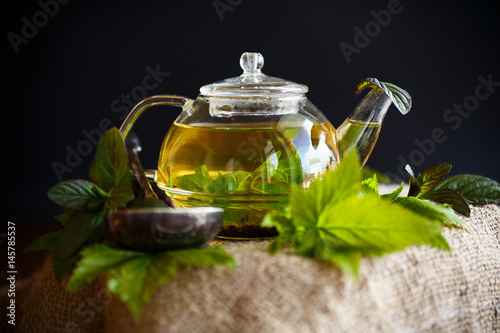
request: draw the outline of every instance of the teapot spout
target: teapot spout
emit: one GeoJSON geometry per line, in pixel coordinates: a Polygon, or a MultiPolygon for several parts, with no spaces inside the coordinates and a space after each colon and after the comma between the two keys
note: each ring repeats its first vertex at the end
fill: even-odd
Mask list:
{"type": "Polygon", "coordinates": [[[392,102],[389,96],[382,90],[375,88],[368,93],[349,116],[337,130],[337,137],[340,157],[345,156],[356,148],[360,159],[362,167],[370,155],[377,141],[380,131],[382,122],[392,102]]]}

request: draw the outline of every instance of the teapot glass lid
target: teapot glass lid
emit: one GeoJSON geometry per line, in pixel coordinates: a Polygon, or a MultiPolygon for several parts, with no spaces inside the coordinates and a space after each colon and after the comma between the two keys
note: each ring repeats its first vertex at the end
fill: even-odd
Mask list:
{"type": "Polygon", "coordinates": [[[263,56],[259,53],[244,52],[240,59],[240,65],[244,72],[240,76],[227,79],[204,86],[200,88],[200,93],[205,96],[210,97],[245,97],[278,98],[305,94],[308,90],[307,86],[290,81],[265,75],[261,72],[264,62],[263,56]]]}

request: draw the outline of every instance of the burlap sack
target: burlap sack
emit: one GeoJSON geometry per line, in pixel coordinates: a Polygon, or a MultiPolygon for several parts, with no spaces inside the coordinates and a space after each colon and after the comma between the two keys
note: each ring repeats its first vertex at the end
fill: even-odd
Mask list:
{"type": "MultiPolygon", "coordinates": [[[[112,296],[101,281],[97,280],[86,287],[69,294],[66,290],[66,284],[70,275],[66,275],[59,283],[54,277],[53,268],[49,258],[35,276],[23,281],[16,282],[16,315],[15,326],[11,325],[2,318],[2,332],[56,332],[60,333],[81,332],[104,332],[104,306],[111,302],[112,296]]],[[[3,308],[6,303],[4,298],[1,303],[3,308]]],[[[7,296],[2,291],[2,297],[7,296]]]]}
{"type": "Polygon", "coordinates": [[[500,332],[500,207],[492,205],[473,208],[471,218],[466,219],[473,230],[469,233],[458,230],[445,230],[444,234],[452,249],[452,254],[431,248],[414,246],[403,251],[377,258],[362,258],[358,283],[329,264],[299,257],[291,251],[283,251],[274,256],[268,255],[266,241],[231,242],[218,240],[237,260],[239,268],[235,270],[221,267],[187,269],[155,292],[142,317],[134,321],[124,304],[116,298],[110,298],[101,279],[78,293],[69,295],[52,277],[49,263],[32,281],[21,286],[26,294],[18,322],[25,332],[305,332],[500,332]]]}

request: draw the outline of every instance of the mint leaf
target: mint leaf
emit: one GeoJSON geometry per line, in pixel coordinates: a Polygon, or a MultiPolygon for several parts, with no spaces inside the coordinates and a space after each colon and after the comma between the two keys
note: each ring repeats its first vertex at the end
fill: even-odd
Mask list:
{"type": "Polygon", "coordinates": [[[421,191],[422,190],[421,185],[417,178],[414,175],[413,171],[409,165],[405,165],[407,166],[405,168],[409,176],[409,188],[407,196],[417,197],[421,191]]]}
{"type": "Polygon", "coordinates": [[[258,167],[251,173],[244,171],[237,171],[224,174],[220,171],[218,177],[212,180],[206,166],[202,165],[197,168],[194,174],[190,174],[177,177],[177,185],[179,188],[191,191],[200,191],[208,193],[221,194],[248,193],[255,192],[269,194],[287,194],[291,184],[298,184],[302,183],[302,167],[300,157],[297,152],[292,150],[285,152],[289,155],[284,156],[280,150],[272,154],[258,167]],[[248,181],[248,187],[244,185],[248,181]]]}
{"type": "Polygon", "coordinates": [[[416,197],[431,200],[437,203],[450,205],[456,212],[467,217],[470,216],[470,209],[467,203],[460,193],[454,190],[447,188],[443,188],[441,184],[449,172],[452,166],[446,163],[437,163],[428,167],[420,174],[415,179],[413,172],[407,164],[406,168],[409,175],[409,186],[408,197],[416,197]]]}
{"type": "Polygon", "coordinates": [[[138,317],[151,296],[152,292],[162,284],[168,281],[178,273],[178,267],[172,259],[168,257],[155,260],[155,255],[149,254],[144,256],[134,257],[113,268],[108,271],[107,284],[108,289],[125,303],[134,317],[138,317]]]}
{"type": "Polygon", "coordinates": [[[437,188],[439,189],[434,189],[429,192],[427,192],[420,197],[422,198],[434,201],[434,202],[442,204],[442,203],[449,204],[454,211],[469,218],[470,214],[470,207],[462,196],[456,191],[449,188],[437,188]]]}
{"type": "Polygon", "coordinates": [[[475,204],[483,204],[500,203],[500,184],[494,180],[487,177],[470,174],[461,174],[449,177],[445,179],[436,186],[436,189],[443,188],[449,188],[458,192],[467,202],[475,204]]]}
{"type": "Polygon", "coordinates": [[[223,208],[224,212],[223,219],[223,226],[230,225],[236,222],[240,224],[245,223],[245,220],[241,221],[251,212],[251,209],[249,208],[242,207],[234,208],[234,206],[230,204],[225,203],[221,203],[216,206],[223,208]]]}
{"type": "Polygon", "coordinates": [[[368,178],[372,178],[375,175],[380,183],[389,183],[391,182],[391,178],[383,173],[377,170],[376,170],[369,166],[365,164],[361,169],[362,177],[363,180],[368,178]]]}
{"type": "Polygon", "coordinates": [[[89,244],[101,242],[108,236],[103,221],[106,213],[133,200],[135,195],[131,186],[131,178],[129,168],[128,158],[123,140],[118,129],[114,128],[105,133],[98,144],[95,156],[89,169],[89,176],[92,181],[80,180],[71,180],[62,182],[50,188],[46,195],[57,204],[63,207],[64,212],[55,218],[64,226],[61,231],[43,236],[28,246],[24,251],[34,251],[38,249],[49,248],[54,250],[51,256],[56,278],[60,279],[79,257],[79,250],[89,244]]]}
{"type": "Polygon", "coordinates": [[[398,195],[403,190],[403,184],[394,192],[384,197],[378,195],[377,176],[361,181],[360,161],[357,152],[346,156],[336,169],[325,174],[323,178],[315,180],[308,189],[303,190],[297,186],[292,187],[289,206],[284,213],[268,213],[264,219],[263,226],[275,226],[280,235],[269,246],[269,251],[276,254],[285,244],[290,243],[297,254],[327,261],[339,267],[345,272],[357,277],[361,255],[380,255],[400,250],[412,245],[427,245],[449,251],[449,247],[441,232],[444,225],[465,226],[449,206],[441,206],[423,199],[412,197],[400,204],[396,204],[399,199],[398,195]],[[410,209],[405,208],[406,204],[415,204],[410,209]],[[413,203],[413,199],[420,203],[413,203]]]}
{"type": "Polygon", "coordinates": [[[60,215],[55,216],[55,219],[60,222],[63,227],[64,227],[71,215],[74,211],[74,209],[66,208],[63,207],[63,213],[59,214],[60,215]]]}
{"type": "Polygon", "coordinates": [[[53,254],[59,260],[64,260],[75,254],[82,247],[87,244],[103,240],[107,235],[103,224],[105,212],[103,211],[96,212],[86,211],[74,211],[71,215],[61,233],[57,247],[53,254]]]}
{"type": "Polygon", "coordinates": [[[51,254],[51,262],[53,266],[54,270],[54,275],[56,279],[56,280],[60,282],[64,275],[72,268],[74,264],[80,257],[81,256],[77,253],[74,254],[66,258],[61,260],[57,259],[55,255],[51,254]]]}
{"type": "Polygon", "coordinates": [[[357,86],[358,90],[356,92],[356,96],[363,90],[368,87],[373,88],[377,88],[385,92],[385,93],[391,100],[397,109],[404,115],[409,112],[412,106],[412,100],[410,96],[407,91],[393,84],[385,82],[382,82],[375,78],[367,78],[359,82],[357,86]]]}
{"type": "Polygon", "coordinates": [[[149,300],[155,289],[172,278],[185,266],[206,266],[223,265],[230,268],[237,268],[236,261],[221,247],[211,247],[200,249],[189,249],[166,251],[154,254],[114,248],[100,244],[96,244],[81,251],[82,258],[77,264],[69,281],[67,287],[69,291],[73,291],[84,286],[103,273],[107,273],[107,286],[110,291],[117,296],[127,305],[134,317],[138,317],[141,313],[144,306],[149,300]]]}
{"type": "Polygon", "coordinates": [[[104,208],[105,212],[121,206],[125,206],[128,202],[133,201],[135,197],[134,193],[132,189],[129,185],[125,184],[120,184],[113,187],[109,192],[109,196],[105,203],[104,208]]]}
{"type": "Polygon", "coordinates": [[[36,251],[49,249],[53,250],[56,248],[59,237],[60,237],[61,231],[56,231],[54,232],[48,233],[43,235],[39,237],[29,244],[22,250],[21,254],[23,254],[36,251]]]}
{"type": "Polygon", "coordinates": [[[207,247],[202,249],[185,249],[170,251],[169,250],[168,255],[176,260],[179,264],[189,266],[206,266],[223,265],[227,267],[235,269],[237,268],[237,264],[231,256],[221,247],[215,246],[211,247],[207,247]]]}
{"type": "Polygon", "coordinates": [[[430,238],[422,241],[419,245],[427,245],[444,251],[451,252],[451,249],[448,243],[444,237],[440,234],[435,234],[437,235],[434,235],[430,238]]]}
{"type": "Polygon", "coordinates": [[[276,228],[280,236],[272,242],[269,247],[271,254],[277,253],[285,244],[294,239],[294,235],[297,233],[295,225],[289,215],[289,209],[285,213],[269,212],[264,218],[261,223],[261,227],[276,227],[276,228]]]}
{"type": "Polygon", "coordinates": [[[284,188],[277,184],[272,183],[268,183],[262,182],[264,183],[258,183],[253,186],[252,190],[262,193],[267,194],[288,194],[288,192],[284,188]]]}
{"type": "Polygon", "coordinates": [[[376,175],[374,173],[373,177],[364,179],[361,183],[361,190],[364,195],[371,194],[377,194],[378,196],[378,180],[376,175]]]}
{"type": "Polygon", "coordinates": [[[288,186],[289,182],[289,178],[288,174],[285,170],[279,169],[277,169],[274,173],[273,178],[280,182],[281,182],[288,186]]]}
{"type": "Polygon", "coordinates": [[[274,173],[278,170],[278,162],[281,156],[281,151],[277,151],[267,158],[265,162],[255,169],[253,175],[254,178],[261,178],[268,181],[272,178],[274,177],[274,173]]]}
{"type": "Polygon", "coordinates": [[[359,249],[351,247],[343,246],[345,247],[333,245],[335,246],[328,245],[321,243],[315,249],[317,257],[334,264],[338,266],[341,270],[348,274],[357,279],[359,272],[359,265],[361,258],[363,254],[359,249]]]}
{"type": "Polygon", "coordinates": [[[360,161],[357,153],[353,152],[345,157],[335,170],[324,175],[323,179],[314,181],[306,191],[298,187],[293,187],[291,193],[290,201],[291,213],[294,218],[308,220],[305,224],[315,224],[321,213],[325,207],[352,195],[356,195],[360,192],[361,186],[360,161]]]}
{"type": "MultiPolygon", "coordinates": [[[[300,156],[296,150],[291,148],[282,153],[279,159],[278,164],[277,170],[281,173],[285,173],[287,176],[287,184],[293,185],[297,185],[303,183],[303,175],[302,162],[300,156]]],[[[282,175],[277,177],[283,177],[282,175]]]]}
{"type": "Polygon", "coordinates": [[[320,237],[328,239],[332,242],[355,247],[364,253],[378,255],[404,249],[406,247],[428,239],[441,232],[442,226],[438,223],[423,216],[415,214],[408,210],[381,199],[373,194],[362,198],[352,197],[328,208],[321,214],[317,225],[320,233],[320,237]]]}
{"type": "Polygon", "coordinates": [[[428,218],[432,220],[436,220],[442,223],[448,227],[461,228],[468,229],[468,224],[460,218],[448,204],[437,204],[425,199],[413,197],[399,197],[394,200],[394,202],[418,214],[428,218]]]}
{"type": "Polygon", "coordinates": [[[128,158],[122,136],[117,128],[112,128],[103,135],[97,147],[95,157],[91,164],[89,171],[89,178],[107,193],[115,186],[121,184],[131,185],[131,179],[128,158]]]}
{"type": "Polygon", "coordinates": [[[418,198],[431,190],[444,179],[449,172],[452,167],[450,164],[444,163],[437,163],[428,167],[423,171],[421,173],[418,178],[417,178],[420,184],[421,189],[417,196],[418,198]]]}
{"type": "Polygon", "coordinates": [[[84,210],[97,210],[102,208],[107,196],[106,193],[101,190],[92,182],[84,180],[68,180],[59,183],[50,188],[47,194],[52,201],[61,206],[73,209],[84,210]]]}
{"type": "Polygon", "coordinates": [[[88,284],[99,275],[117,266],[130,259],[147,256],[147,254],[141,252],[117,249],[101,244],[97,244],[84,248],[80,253],[82,257],[77,264],[67,285],[67,290],[71,292],[88,284]]]}
{"type": "Polygon", "coordinates": [[[194,174],[191,174],[177,177],[178,181],[177,186],[183,189],[191,191],[205,191],[208,186],[211,182],[207,168],[205,165],[201,165],[196,169],[194,174]]]}
{"type": "Polygon", "coordinates": [[[400,186],[395,190],[393,192],[386,194],[380,196],[385,199],[393,200],[399,196],[402,191],[404,187],[404,182],[402,182],[400,186]]]}
{"type": "Polygon", "coordinates": [[[207,186],[207,190],[209,193],[220,194],[232,194],[237,191],[247,178],[251,177],[251,174],[249,172],[241,171],[236,171],[232,173],[224,174],[219,173],[219,176],[214,180],[207,186]]]}
{"type": "Polygon", "coordinates": [[[231,173],[223,174],[219,172],[219,174],[217,178],[213,180],[210,179],[208,171],[205,165],[202,165],[197,168],[194,174],[191,174],[178,177],[178,186],[183,189],[191,191],[200,191],[217,194],[232,194],[240,189],[247,178],[251,177],[251,173],[244,171],[236,171],[231,173]]]}

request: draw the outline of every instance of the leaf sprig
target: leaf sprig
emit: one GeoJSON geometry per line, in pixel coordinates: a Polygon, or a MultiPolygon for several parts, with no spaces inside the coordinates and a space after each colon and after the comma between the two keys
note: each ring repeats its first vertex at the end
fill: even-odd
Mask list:
{"type": "Polygon", "coordinates": [[[67,289],[71,292],[86,285],[102,274],[106,274],[106,284],[109,290],[120,298],[128,307],[134,317],[140,316],[145,305],[149,300],[154,290],[174,277],[186,266],[210,266],[221,265],[235,269],[237,265],[233,258],[221,247],[192,248],[177,250],[172,250],[156,253],[150,253],[116,248],[100,244],[95,244],[80,251],[82,258],[77,264],[67,285],[67,289]]]}
{"type": "Polygon", "coordinates": [[[57,281],[76,264],[75,268],[71,273],[67,288],[70,292],[84,286],[101,274],[107,274],[107,286],[109,290],[123,300],[134,316],[138,316],[149,299],[154,289],[171,279],[185,266],[206,266],[223,265],[232,268],[236,267],[236,263],[224,249],[219,247],[193,248],[166,251],[155,253],[128,250],[101,244],[109,237],[104,225],[105,215],[119,208],[147,207],[168,207],[164,201],[152,198],[142,198],[134,189],[124,142],[118,129],[114,128],[104,134],[98,145],[96,154],[89,170],[90,181],[84,180],[68,180],[57,184],[50,189],[47,194],[51,200],[62,207],[64,212],[56,217],[63,226],[61,230],[42,235],[24,249],[23,253],[47,249],[52,250],[51,259],[57,281]]]}
{"type": "MultiPolygon", "coordinates": [[[[301,159],[297,152],[292,150],[286,152],[278,151],[274,152],[260,165],[252,172],[248,172],[240,170],[226,173],[219,171],[216,177],[211,176],[206,165],[201,165],[197,167],[194,173],[176,177],[177,181],[175,187],[185,190],[211,194],[215,194],[211,200],[212,204],[224,208],[224,225],[228,224],[232,224],[236,221],[246,220],[246,217],[252,209],[245,207],[232,208],[224,199],[217,196],[222,195],[259,194],[281,195],[285,195],[289,194],[291,186],[302,183],[303,179],[301,159]]],[[[192,204],[197,204],[193,200],[192,204]]],[[[173,186],[173,182],[169,185],[173,186]]]]}
{"type": "Polygon", "coordinates": [[[106,213],[114,210],[134,200],[135,195],[131,185],[132,181],[130,176],[128,160],[122,137],[117,128],[113,128],[105,133],[98,144],[95,156],[89,169],[89,176],[91,180],[69,180],[58,183],[48,190],[47,195],[55,203],[63,208],[65,212],[57,218],[63,226],[62,230],[38,238],[24,249],[22,253],[46,249],[53,249],[51,258],[58,281],[79,257],[78,252],[87,245],[103,241],[107,236],[103,221],[106,213]]]}
{"type": "Polygon", "coordinates": [[[356,95],[366,88],[375,88],[383,91],[391,100],[395,106],[403,115],[408,113],[412,106],[412,101],[411,97],[407,91],[393,84],[386,82],[382,82],[375,78],[367,78],[358,83],[357,88],[356,95]]]}
{"type": "Polygon", "coordinates": [[[177,177],[177,182],[176,186],[185,190],[216,194],[260,193],[261,194],[288,194],[291,185],[301,184],[302,180],[302,168],[300,157],[295,153],[284,154],[280,151],[276,151],[251,173],[249,172],[240,170],[226,173],[219,172],[216,178],[211,177],[206,165],[202,165],[196,168],[195,173],[177,177]]]}
{"type": "Polygon", "coordinates": [[[447,176],[452,167],[449,163],[437,163],[428,167],[417,176],[415,176],[413,171],[409,165],[405,166],[409,176],[409,186],[408,197],[424,198],[439,203],[449,204],[456,212],[466,217],[470,217],[470,209],[468,204],[491,204],[500,203],[500,184],[494,180],[483,176],[468,174],[460,174],[449,177],[447,176]]]}
{"type": "Polygon", "coordinates": [[[442,228],[448,225],[448,219],[452,220],[452,224],[457,227],[464,227],[465,223],[458,217],[450,216],[455,213],[447,206],[439,205],[425,199],[415,199],[424,205],[412,205],[407,201],[400,202],[397,197],[402,188],[387,196],[379,196],[376,177],[361,181],[360,163],[357,153],[351,153],[343,159],[337,169],[326,174],[322,179],[316,180],[306,191],[293,186],[290,197],[290,203],[285,213],[269,213],[262,224],[266,226],[276,226],[280,236],[270,244],[269,250],[274,254],[289,242],[296,252],[305,257],[311,257],[330,262],[356,277],[358,273],[359,260],[364,255],[380,255],[400,250],[415,244],[425,244],[441,249],[449,250],[449,246],[441,234],[442,228]]]}

